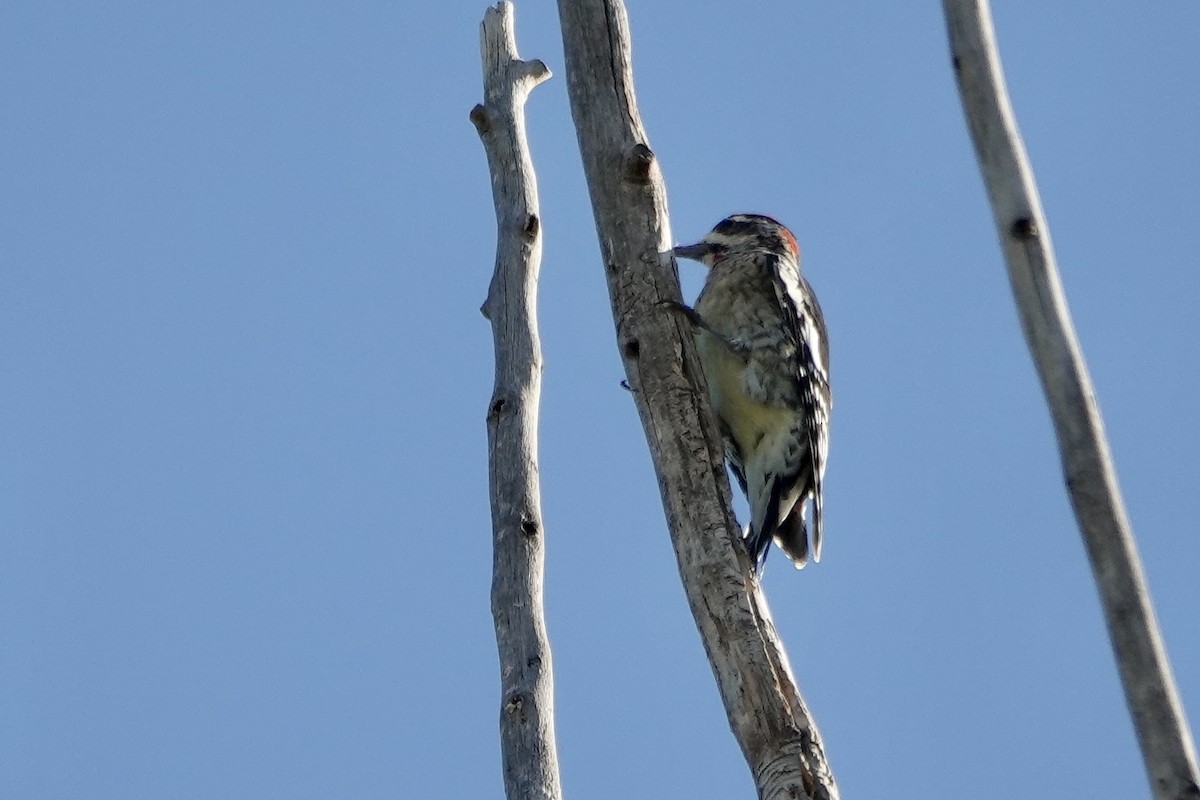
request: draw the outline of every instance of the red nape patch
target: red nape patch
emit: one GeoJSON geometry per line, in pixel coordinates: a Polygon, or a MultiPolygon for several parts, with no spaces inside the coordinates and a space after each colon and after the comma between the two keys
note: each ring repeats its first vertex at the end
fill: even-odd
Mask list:
{"type": "Polygon", "coordinates": [[[782,237],[799,260],[800,254],[798,242],[795,236],[787,227],[780,224],[779,229],[782,237]]]}

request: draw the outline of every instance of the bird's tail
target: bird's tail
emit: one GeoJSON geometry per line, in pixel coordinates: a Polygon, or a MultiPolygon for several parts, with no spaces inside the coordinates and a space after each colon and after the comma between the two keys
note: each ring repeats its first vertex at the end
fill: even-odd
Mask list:
{"type": "MultiPolygon", "coordinates": [[[[788,515],[777,528],[774,537],[780,548],[789,558],[797,568],[802,568],[808,562],[809,548],[808,536],[803,515],[803,502],[796,504],[788,515]]],[[[813,555],[817,556],[817,550],[815,546],[813,555]]]]}

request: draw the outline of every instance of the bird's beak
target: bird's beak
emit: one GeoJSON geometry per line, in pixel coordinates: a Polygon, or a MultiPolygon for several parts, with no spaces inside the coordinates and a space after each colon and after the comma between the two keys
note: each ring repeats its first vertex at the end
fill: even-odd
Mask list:
{"type": "Polygon", "coordinates": [[[704,257],[712,252],[712,246],[704,241],[696,244],[684,246],[677,246],[673,248],[674,255],[678,258],[683,258],[700,261],[703,261],[704,257]]]}

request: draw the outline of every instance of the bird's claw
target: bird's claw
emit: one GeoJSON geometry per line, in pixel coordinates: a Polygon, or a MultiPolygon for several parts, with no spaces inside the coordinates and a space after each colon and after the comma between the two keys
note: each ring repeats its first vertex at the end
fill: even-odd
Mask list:
{"type": "Polygon", "coordinates": [[[657,305],[683,315],[693,326],[702,327],[706,327],[706,325],[698,313],[692,308],[680,302],[670,299],[659,300],[657,305]]]}

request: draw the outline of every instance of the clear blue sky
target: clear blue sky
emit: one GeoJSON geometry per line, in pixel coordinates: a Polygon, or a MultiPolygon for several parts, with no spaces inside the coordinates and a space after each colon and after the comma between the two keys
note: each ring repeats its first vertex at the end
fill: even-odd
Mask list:
{"type": "MultiPolygon", "coordinates": [[[[493,263],[494,223],[485,159],[467,112],[482,96],[477,45],[484,3],[39,3],[8,2],[0,38],[0,790],[6,798],[500,798],[497,667],[489,608],[490,550],[484,415],[492,378],[491,332],[479,312],[493,263]]],[[[774,614],[846,797],[1148,797],[1041,396],[1020,333],[954,87],[938,3],[634,2],[630,4],[640,105],[668,182],[675,239],[692,241],[731,211],[770,212],[796,229],[830,324],[835,399],[824,562],[799,574],[774,557],[764,578],[774,614]]],[[[1200,427],[1197,422],[1200,273],[1200,8],[1195,3],[1013,2],[998,3],[1000,45],[1177,676],[1194,720],[1200,719],[1200,427]]],[[[555,4],[538,0],[517,4],[519,47],[556,71],[527,106],[546,231],[540,313],[546,354],[542,474],[549,548],[546,596],[558,687],[558,733],[565,789],[572,800],[753,797],[683,597],[640,427],[626,392],[568,105],[555,4]]],[[[700,267],[684,264],[685,295],[698,291],[700,267]]]]}

